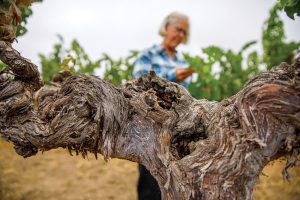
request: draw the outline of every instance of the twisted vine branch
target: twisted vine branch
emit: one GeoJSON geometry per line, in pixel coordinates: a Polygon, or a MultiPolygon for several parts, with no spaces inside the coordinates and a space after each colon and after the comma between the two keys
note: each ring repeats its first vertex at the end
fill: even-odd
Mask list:
{"type": "Polygon", "coordinates": [[[282,64],[270,71],[262,73],[248,81],[240,92],[232,97],[219,102],[193,99],[183,87],[158,77],[153,73],[128,82],[118,88],[105,81],[93,76],[78,75],[68,78],[64,83],[42,86],[36,67],[5,43],[0,41],[0,59],[9,65],[9,70],[16,76],[7,78],[3,73],[0,82],[0,135],[15,144],[16,152],[25,157],[33,155],[39,150],[44,151],[59,147],[68,148],[72,152],[86,156],[87,151],[103,154],[105,158],[114,157],[139,162],[146,166],[158,181],[164,199],[251,199],[253,189],[260,173],[267,163],[281,156],[289,155],[285,175],[288,179],[287,167],[295,165],[296,157],[299,153],[300,141],[300,59],[293,65],[282,64]]]}

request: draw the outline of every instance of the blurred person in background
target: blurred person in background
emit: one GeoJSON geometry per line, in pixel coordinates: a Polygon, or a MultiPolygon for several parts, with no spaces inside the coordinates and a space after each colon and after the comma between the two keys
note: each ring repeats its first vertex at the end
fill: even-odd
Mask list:
{"type": "MultiPolygon", "coordinates": [[[[135,63],[133,71],[133,76],[138,77],[151,71],[155,71],[156,75],[187,87],[191,79],[191,75],[196,71],[189,66],[183,55],[176,50],[176,49],[180,43],[187,44],[189,37],[189,20],[187,16],[178,12],[171,12],[163,21],[159,30],[159,34],[164,38],[160,45],[155,45],[141,52],[135,63]]],[[[138,194],[138,200],[161,200],[161,193],[157,182],[143,165],[139,165],[138,194]]]]}

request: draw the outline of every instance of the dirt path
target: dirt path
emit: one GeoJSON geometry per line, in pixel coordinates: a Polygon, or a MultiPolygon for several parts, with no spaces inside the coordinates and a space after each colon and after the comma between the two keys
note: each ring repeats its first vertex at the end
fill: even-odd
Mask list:
{"type": "MultiPolygon", "coordinates": [[[[36,156],[24,159],[15,153],[12,145],[0,139],[0,200],[39,200],[43,199],[48,200],[136,200],[137,163],[115,159],[111,160],[106,164],[100,156],[97,161],[91,153],[88,160],[84,160],[81,156],[69,156],[66,150],[62,149],[53,150],[42,154],[40,153],[36,156]]],[[[273,166],[267,168],[264,173],[269,175],[269,177],[262,176],[260,183],[255,191],[255,199],[290,200],[298,200],[300,196],[300,167],[293,169],[294,181],[291,183],[284,183],[281,177],[281,170],[284,163],[278,163],[273,166]]]]}

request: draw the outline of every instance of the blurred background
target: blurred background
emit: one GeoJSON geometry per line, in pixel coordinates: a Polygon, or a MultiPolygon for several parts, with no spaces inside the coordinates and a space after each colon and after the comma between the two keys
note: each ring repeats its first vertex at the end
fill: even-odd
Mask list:
{"type": "MultiPolygon", "coordinates": [[[[95,60],[100,58],[102,53],[106,53],[115,59],[127,56],[130,50],[141,50],[150,46],[161,42],[161,38],[158,34],[158,29],[164,17],[175,10],[184,13],[189,16],[191,27],[191,35],[189,44],[180,46],[180,49],[193,55],[199,54],[203,48],[213,45],[219,46],[225,49],[231,49],[237,52],[247,42],[254,40],[258,41],[257,48],[261,53],[262,30],[264,23],[269,16],[269,10],[279,1],[275,0],[248,0],[244,1],[234,0],[216,0],[212,1],[204,0],[154,0],[148,1],[142,0],[126,0],[128,1],[116,0],[109,1],[103,0],[85,0],[84,2],[80,0],[43,0],[43,3],[35,3],[32,5],[33,15],[28,18],[26,26],[28,32],[23,36],[18,38],[18,43],[15,43],[15,47],[21,51],[24,55],[33,61],[38,64],[39,60],[38,54],[42,53],[48,55],[53,49],[53,45],[59,41],[57,34],[60,34],[64,39],[67,48],[73,39],[77,39],[91,59],[95,60]]],[[[291,20],[284,12],[277,12],[284,24],[285,34],[287,41],[300,40],[300,21],[298,16],[295,20],[291,20]]]]}
{"type": "MultiPolygon", "coordinates": [[[[244,83],[255,74],[284,62],[292,63],[294,56],[300,51],[300,18],[291,14],[290,9],[285,9],[288,2],[297,2],[296,12],[300,12],[300,1],[286,0],[247,0],[243,1],[233,0],[222,1],[186,0],[143,1],[139,0],[86,1],[72,0],[44,0],[33,4],[31,8],[22,10],[23,21],[18,30],[17,41],[12,44],[21,54],[37,64],[45,82],[50,82],[54,74],[64,69],[68,69],[75,73],[83,73],[97,75],[109,81],[115,85],[119,85],[132,77],[133,64],[139,51],[161,42],[158,29],[163,18],[171,12],[176,11],[184,13],[190,17],[191,29],[189,44],[179,46],[179,51],[183,52],[190,65],[196,68],[196,72],[188,89],[195,98],[205,98],[211,100],[220,100],[233,95],[240,90],[244,83]]],[[[136,199],[137,164],[131,162],[113,159],[106,163],[101,158],[97,160],[91,155],[89,159],[85,160],[78,156],[71,157],[64,149],[55,150],[30,158],[24,159],[17,155],[11,145],[0,138],[0,200],[15,200],[62,199],[66,200],[103,199],[136,199]]],[[[254,199],[300,199],[300,170],[299,165],[291,170],[293,177],[291,182],[284,181],[281,175],[285,162],[284,158],[266,167],[255,190],[254,199]]],[[[0,62],[0,69],[6,66],[0,62]]]]}

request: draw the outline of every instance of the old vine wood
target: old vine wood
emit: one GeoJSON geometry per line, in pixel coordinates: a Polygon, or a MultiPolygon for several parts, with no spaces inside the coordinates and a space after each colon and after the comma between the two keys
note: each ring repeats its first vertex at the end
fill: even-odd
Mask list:
{"type": "Polygon", "coordinates": [[[17,153],[25,157],[32,156],[39,151],[45,151],[59,147],[68,148],[71,153],[81,154],[84,158],[88,152],[103,154],[106,160],[111,157],[130,160],[145,165],[157,180],[161,189],[163,199],[251,199],[254,187],[262,170],[267,163],[282,156],[289,157],[283,175],[288,178],[287,169],[295,164],[300,145],[300,58],[292,65],[282,64],[249,80],[240,92],[233,96],[220,102],[193,99],[187,91],[179,85],[158,77],[152,73],[130,81],[118,88],[95,76],[77,75],[69,78],[63,83],[42,86],[36,66],[23,57],[6,42],[0,41],[0,59],[10,67],[1,73],[0,88],[0,135],[14,144],[17,153]]]}
{"type": "Polygon", "coordinates": [[[14,40],[16,28],[12,28],[13,18],[20,15],[17,7],[31,1],[21,1],[9,1],[13,9],[4,10],[0,8],[5,17],[0,23],[4,31],[0,32],[0,60],[6,64],[7,68],[0,72],[0,136],[13,143],[17,153],[24,157],[32,156],[39,152],[61,147],[69,149],[70,154],[75,153],[84,157],[90,152],[103,155],[105,159],[114,158],[124,159],[140,163],[146,166],[159,183],[163,200],[200,199],[204,200],[217,199],[252,199],[253,189],[263,168],[271,161],[283,156],[287,156],[287,163],[282,175],[289,179],[288,168],[295,165],[300,148],[300,58],[292,65],[283,63],[269,71],[261,73],[249,80],[237,94],[220,102],[194,99],[182,86],[158,77],[153,72],[134,80],[128,81],[119,88],[94,76],[78,75],[69,77],[65,82],[43,85],[36,65],[19,54],[10,44],[14,40]]]}

